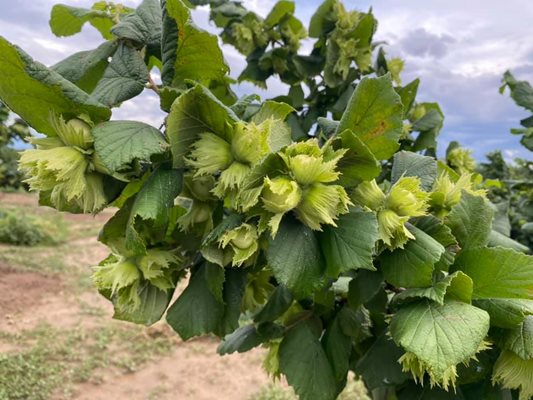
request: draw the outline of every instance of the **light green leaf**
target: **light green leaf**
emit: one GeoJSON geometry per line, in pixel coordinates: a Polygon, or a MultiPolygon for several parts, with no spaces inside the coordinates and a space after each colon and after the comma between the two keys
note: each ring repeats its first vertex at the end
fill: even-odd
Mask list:
{"type": "Polygon", "coordinates": [[[502,234],[494,230],[491,230],[488,240],[487,245],[489,247],[498,247],[498,246],[506,248],[510,248],[517,251],[525,253],[529,253],[530,249],[526,246],[521,243],[514,240],[509,237],[502,234]]]}
{"type": "Polygon", "coordinates": [[[511,328],[522,322],[525,316],[533,313],[533,257],[519,253],[511,249],[497,248],[482,248],[462,251],[454,264],[454,269],[460,270],[470,276],[474,284],[473,298],[476,306],[486,310],[491,315],[491,325],[506,328],[511,328]]]}
{"type": "Polygon", "coordinates": [[[149,78],[149,72],[139,52],[126,44],[122,43],[117,49],[98,84],[92,93],[91,98],[96,100],[111,107],[116,106],[123,102],[136,96],[142,92],[149,78]]]}
{"type": "MultiPolygon", "coordinates": [[[[112,16],[104,11],[95,10],[73,7],[62,4],[57,4],[53,6],[49,23],[51,29],[54,34],[59,37],[66,36],[70,36],[80,32],[83,26],[86,22],[100,20],[108,20],[111,25],[112,23],[112,16]]],[[[109,29],[105,30],[99,29],[101,23],[96,22],[95,27],[97,28],[105,39],[110,39],[109,29]]]]}
{"type": "Polygon", "coordinates": [[[164,153],[168,149],[169,145],[159,130],[145,123],[133,121],[110,121],[95,126],[92,131],[96,153],[100,158],[103,163],[111,172],[115,172],[127,166],[135,159],[139,160],[148,161],[152,155],[164,153]]]}
{"type": "Polygon", "coordinates": [[[394,296],[394,301],[398,303],[419,298],[426,298],[440,304],[444,304],[445,298],[450,298],[468,303],[472,302],[473,283],[469,276],[457,270],[455,273],[449,275],[434,283],[431,287],[421,288],[413,288],[405,290],[394,296]]]}
{"type": "Polygon", "coordinates": [[[336,132],[342,132],[347,129],[355,133],[366,145],[378,160],[389,159],[399,147],[398,141],[402,133],[402,118],[403,110],[400,96],[395,92],[389,74],[378,78],[364,78],[358,85],[342,118],[336,132]]]}
{"type": "Polygon", "coordinates": [[[336,223],[338,227],[325,226],[324,231],[319,237],[322,250],[326,260],[327,268],[327,272],[329,276],[336,277],[341,273],[361,268],[371,270],[375,270],[372,260],[373,251],[375,244],[379,237],[377,219],[375,214],[358,209],[351,209],[349,213],[340,216],[336,223]]]}
{"type": "Polygon", "coordinates": [[[281,343],[279,349],[279,367],[281,372],[286,375],[288,383],[293,387],[301,400],[334,400],[337,394],[335,378],[327,357],[320,343],[313,333],[311,327],[305,323],[300,323],[288,332],[281,343]]]}
{"type": "Polygon", "coordinates": [[[457,259],[454,268],[462,271],[472,278],[474,285],[474,290],[473,295],[475,299],[482,298],[516,298],[531,299],[533,296],[533,256],[526,255],[515,251],[511,249],[497,248],[481,248],[479,249],[463,250],[457,259]]]}
{"type": "Polygon", "coordinates": [[[397,181],[403,176],[407,177],[412,176],[420,178],[422,190],[430,191],[437,176],[437,162],[433,157],[429,157],[406,151],[400,151],[394,155],[394,160],[391,175],[391,183],[395,183],[397,181]]]}
{"type": "Polygon", "coordinates": [[[218,44],[218,38],[197,27],[192,21],[188,7],[180,0],[166,0],[164,11],[165,18],[163,24],[162,56],[163,66],[163,81],[165,85],[178,87],[182,85],[187,80],[194,80],[198,82],[207,84],[210,80],[222,80],[229,70],[218,44]]]}
{"type": "Polygon", "coordinates": [[[143,0],[134,12],[123,17],[120,22],[111,29],[111,32],[119,38],[131,40],[138,43],[146,45],[152,48],[155,47],[159,48],[161,41],[161,19],[162,21],[161,7],[158,0],[143,0]]]}
{"type": "Polygon", "coordinates": [[[282,221],[275,239],[270,239],[269,246],[266,252],[268,264],[271,267],[278,282],[285,285],[296,296],[301,298],[311,294],[323,284],[323,273],[325,268],[319,248],[319,244],[314,232],[309,228],[287,215],[282,221]]]}
{"type": "Polygon", "coordinates": [[[533,359],[533,315],[531,315],[526,317],[520,325],[506,334],[500,346],[504,349],[511,350],[521,358],[525,360],[529,360],[533,359]]]}
{"type": "Polygon", "coordinates": [[[210,91],[201,85],[198,85],[183,94],[173,103],[167,122],[167,129],[166,133],[170,142],[174,167],[179,168],[183,168],[185,164],[184,158],[189,151],[191,145],[197,140],[199,133],[211,132],[229,140],[233,130],[232,128],[239,119],[232,110],[227,107],[212,95],[210,91]]]}
{"type": "Polygon", "coordinates": [[[404,114],[402,115],[405,120],[414,103],[420,81],[418,78],[403,87],[399,88],[395,88],[396,92],[399,94],[402,101],[404,114]]]}
{"type": "Polygon", "coordinates": [[[330,31],[335,28],[335,21],[330,18],[330,15],[333,11],[334,6],[337,1],[335,0],[325,0],[318,8],[313,15],[310,22],[309,29],[309,36],[314,38],[318,38],[323,36],[330,31]]]}
{"type": "Polygon", "coordinates": [[[63,115],[65,119],[74,118],[81,114],[88,114],[95,123],[109,119],[111,112],[108,108],[98,102],[91,100],[87,94],[56,72],[33,60],[19,48],[0,37],[0,77],[0,97],[5,104],[36,130],[49,136],[56,136],[55,130],[50,121],[50,113],[63,115]]]}
{"type": "Polygon", "coordinates": [[[91,93],[97,85],[109,63],[107,59],[113,55],[117,48],[117,42],[105,42],[94,50],[78,52],[52,66],[51,69],[57,72],[66,79],[75,84],[87,93],[91,93]]]}
{"type": "Polygon", "coordinates": [[[188,286],[168,310],[166,318],[168,323],[180,336],[184,340],[212,332],[216,329],[224,313],[224,305],[218,301],[209,288],[206,275],[209,268],[221,268],[208,263],[201,266],[191,277],[188,286]]]}
{"type": "Polygon", "coordinates": [[[463,190],[460,202],[454,206],[444,221],[451,229],[453,234],[458,241],[462,249],[481,247],[487,244],[491,230],[493,214],[493,210],[487,200],[482,197],[475,196],[463,190]]]}
{"type": "Polygon", "coordinates": [[[282,103],[270,100],[266,100],[261,106],[258,112],[252,117],[252,121],[259,124],[270,118],[281,120],[285,120],[289,114],[295,111],[293,107],[285,103],[282,103]]]}
{"type": "Polygon", "coordinates": [[[283,0],[279,0],[274,6],[270,12],[265,19],[265,23],[268,27],[272,27],[280,23],[283,18],[288,15],[293,15],[295,10],[295,5],[293,1],[283,0]]]}
{"type": "Polygon", "coordinates": [[[491,325],[494,326],[504,328],[514,328],[521,323],[527,315],[533,315],[533,300],[525,299],[503,298],[493,298],[481,299],[482,298],[473,300],[473,304],[477,307],[483,309],[488,312],[491,318],[491,325]]]}
{"type": "Polygon", "coordinates": [[[417,287],[431,287],[434,265],[438,261],[445,250],[441,244],[423,231],[411,225],[407,225],[408,229],[414,234],[416,240],[409,240],[403,249],[397,249],[393,251],[386,250],[380,255],[381,265],[381,270],[386,281],[398,287],[412,288],[417,287]]]}
{"type": "Polygon", "coordinates": [[[436,139],[443,125],[444,117],[439,105],[436,103],[421,103],[420,105],[424,106],[427,112],[423,117],[413,123],[412,130],[420,132],[414,143],[412,150],[414,151],[418,151],[426,149],[435,149],[437,144],[436,139]]]}
{"type": "Polygon", "coordinates": [[[127,312],[123,310],[119,310],[115,309],[114,319],[126,321],[149,326],[160,320],[172,298],[173,290],[166,292],[159,289],[146,281],[139,287],[138,292],[141,302],[140,306],[132,312],[127,312]]]}
{"type": "Polygon", "coordinates": [[[468,361],[476,354],[488,332],[489,326],[489,315],[484,311],[463,302],[450,301],[442,305],[426,300],[409,305],[400,309],[392,318],[390,326],[391,335],[395,342],[409,352],[414,354],[423,364],[430,366],[432,375],[437,381],[442,379],[450,369],[460,363],[468,361]]]}
{"type": "Polygon", "coordinates": [[[333,143],[335,149],[341,148],[348,149],[337,165],[337,169],[341,174],[339,180],[339,184],[346,186],[355,186],[362,181],[371,180],[379,176],[381,172],[381,166],[374,155],[361,139],[349,130],[345,130],[337,136],[339,139],[333,143]]]}

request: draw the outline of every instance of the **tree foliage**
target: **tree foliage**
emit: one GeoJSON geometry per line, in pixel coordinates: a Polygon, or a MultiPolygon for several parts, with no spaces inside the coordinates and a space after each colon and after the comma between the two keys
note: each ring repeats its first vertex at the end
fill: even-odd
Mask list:
{"type": "Polygon", "coordinates": [[[378,24],[372,12],[348,11],[338,0],[326,0],[314,14],[307,30],[295,15],[295,3],[280,0],[264,19],[233,1],[190,1],[211,6],[211,19],[222,31],[222,39],[247,57],[247,66],[238,79],[264,86],[271,75],[290,85],[287,95],[263,101],[253,94],[236,99],[216,37],[194,26],[188,4],[180,0],[144,0],[136,10],[97,2],[91,11],[56,5],[50,25],[57,35],[74,34],[88,21],[106,40],[95,50],[78,53],[48,69],[2,38],[0,44],[6,51],[0,72],[11,79],[0,81],[0,97],[44,137],[31,139],[37,148],[24,152],[20,163],[31,189],[39,191],[41,204],[72,212],[96,213],[111,205],[119,209],[100,231],[99,239],[111,252],[95,269],[94,280],[100,292],[115,306],[115,318],[150,325],[163,317],[184,340],[209,333],[223,338],[218,353],[244,352],[261,345],[269,350],[264,366],[272,376],[284,375],[302,399],[331,400],[344,388],[349,370],[359,373],[375,399],[449,398],[460,399],[531,397],[532,352],[530,341],[515,339],[531,332],[533,260],[524,247],[502,233],[499,242],[493,238],[501,219],[486,195],[491,182],[476,174],[467,152],[456,146],[449,149],[446,161],[434,158],[443,116],[438,104],[416,102],[417,82],[401,83],[402,60],[390,59],[372,38],[378,24]],[[167,117],[161,130],[135,121],[109,121],[113,107],[138,95],[147,87],[158,94],[167,117]],[[311,54],[301,54],[301,42],[308,35],[315,40],[311,54]],[[170,305],[177,283],[188,277],[186,289],[170,305]],[[163,80],[158,85],[149,74],[156,67],[163,80]],[[13,96],[13,87],[25,95],[13,96]]]}

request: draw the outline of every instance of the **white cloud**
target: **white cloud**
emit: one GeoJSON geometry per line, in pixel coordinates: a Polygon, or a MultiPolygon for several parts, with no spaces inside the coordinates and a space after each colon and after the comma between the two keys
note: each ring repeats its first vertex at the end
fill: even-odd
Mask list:
{"type": "MultiPolygon", "coordinates": [[[[346,7],[367,10],[371,5],[379,23],[376,39],[388,41],[387,50],[391,56],[402,56],[406,61],[404,82],[420,76],[419,98],[423,101],[438,101],[446,114],[445,128],[442,135],[443,143],[458,139],[466,144],[473,145],[478,156],[484,151],[497,147],[524,154],[516,137],[508,134],[508,128],[518,125],[519,119],[528,115],[514,105],[507,95],[501,96],[497,91],[501,74],[510,67],[521,79],[533,80],[533,23],[533,6],[530,0],[501,1],[497,0],[433,0],[429,3],[418,0],[345,0],[346,7]]],[[[18,44],[36,59],[50,66],[73,52],[96,47],[101,41],[98,33],[89,25],[84,28],[82,34],[67,38],[57,38],[49,31],[48,22],[50,9],[58,0],[17,0],[17,7],[4,7],[0,19],[0,35],[18,44]]],[[[159,126],[163,118],[157,107],[157,98],[146,90],[142,97],[126,103],[113,113],[115,118],[135,118],[159,126]]],[[[247,83],[238,84],[236,91],[240,94],[255,92],[265,98],[283,94],[287,87],[276,79],[269,79],[267,92],[247,83]]],[[[230,67],[232,77],[237,77],[245,65],[244,58],[232,47],[224,45],[223,52],[230,67]]],[[[297,15],[307,25],[320,0],[296,0],[297,15]]],[[[209,20],[209,7],[198,7],[192,14],[197,25],[213,33],[220,31],[209,20]]],[[[243,0],[245,6],[265,17],[277,0],[243,0]]],[[[65,0],[64,3],[81,7],[89,7],[93,0],[65,0]]],[[[307,40],[301,52],[311,52],[313,41],[307,40]]],[[[122,0],[127,5],[134,8],[141,0],[122,0]]]]}

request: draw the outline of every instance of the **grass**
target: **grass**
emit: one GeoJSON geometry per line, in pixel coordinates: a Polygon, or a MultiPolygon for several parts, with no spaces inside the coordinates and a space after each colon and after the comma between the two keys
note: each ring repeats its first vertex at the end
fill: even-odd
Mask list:
{"type": "Polygon", "coordinates": [[[105,370],[107,376],[110,370],[119,374],[134,372],[148,361],[170,352],[176,341],[176,336],[167,329],[156,327],[149,329],[115,322],[104,327],[88,329],[78,328],[67,330],[57,329],[49,325],[42,325],[34,329],[17,335],[4,333],[0,336],[2,340],[28,350],[0,355],[0,400],[17,400],[21,399],[46,400],[53,394],[65,399],[72,398],[74,384],[91,381],[97,384],[103,380],[99,372],[105,370]]]}

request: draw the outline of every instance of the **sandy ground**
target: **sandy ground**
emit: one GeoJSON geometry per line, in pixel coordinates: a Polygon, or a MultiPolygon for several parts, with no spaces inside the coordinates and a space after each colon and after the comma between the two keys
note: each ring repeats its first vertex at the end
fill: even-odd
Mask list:
{"type": "MultiPolygon", "coordinates": [[[[103,371],[103,381],[98,383],[82,383],[75,386],[71,398],[87,400],[122,399],[126,400],[163,399],[205,400],[248,399],[270,380],[260,366],[264,351],[259,350],[248,353],[221,357],[216,354],[217,341],[212,338],[201,338],[184,343],[179,340],[169,354],[146,363],[133,373],[125,373],[121,371],[103,371]]],[[[111,320],[112,306],[93,289],[87,289],[75,296],[84,303],[105,310],[104,316],[89,316],[82,312],[79,301],[74,301],[69,279],[60,274],[44,274],[37,272],[18,270],[9,265],[0,264],[0,332],[21,333],[33,329],[44,322],[60,329],[67,329],[80,326],[90,328],[117,322],[111,320]]],[[[107,250],[93,237],[69,242],[70,251],[62,256],[68,265],[75,263],[82,268],[94,265],[107,255],[107,250]]],[[[0,205],[12,204],[35,209],[37,198],[23,194],[0,194],[0,205]]],[[[95,223],[92,215],[65,216],[71,223],[82,226],[86,222],[95,223]]],[[[0,340],[0,353],[17,350],[0,340]]],[[[103,223],[112,213],[106,213],[96,218],[103,223]]]]}

